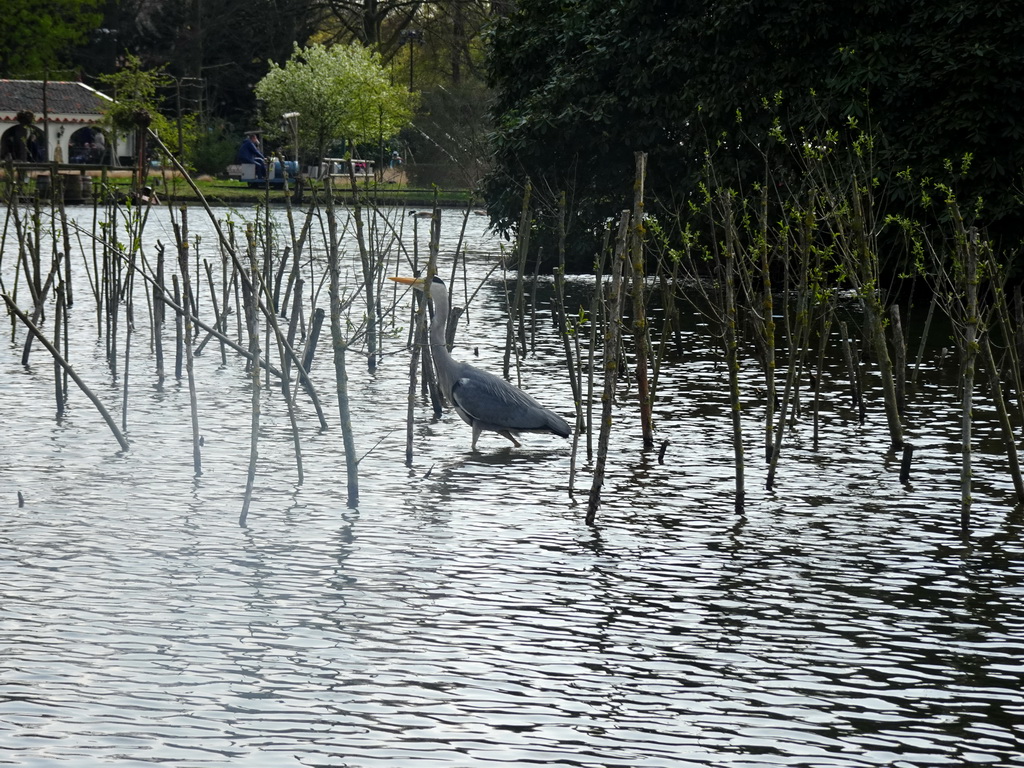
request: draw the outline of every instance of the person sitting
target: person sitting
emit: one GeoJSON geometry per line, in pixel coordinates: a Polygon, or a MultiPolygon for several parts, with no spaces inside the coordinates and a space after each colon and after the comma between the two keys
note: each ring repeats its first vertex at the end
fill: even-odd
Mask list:
{"type": "Polygon", "coordinates": [[[264,179],[266,172],[266,158],[261,150],[259,141],[258,132],[250,131],[245,133],[245,139],[238,150],[237,157],[237,162],[245,164],[253,164],[255,167],[257,179],[264,179]]]}
{"type": "Polygon", "coordinates": [[[0,159],[5,160],[9,159],[20,162],[45,162],[45,153],[39,139],[41,135],[33,125],[35,118],[33,111],[23,110],[16,114],[17,124],[4,133],[2,145],[0,149],[0,159]]]}

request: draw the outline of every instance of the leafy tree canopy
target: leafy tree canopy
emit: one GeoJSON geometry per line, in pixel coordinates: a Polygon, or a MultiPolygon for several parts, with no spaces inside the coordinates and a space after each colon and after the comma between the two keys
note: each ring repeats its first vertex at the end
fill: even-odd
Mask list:
{"type": "Polygon", "coordinates": [[[57,70],[66,65],[65,56],[71,47],[83,40],[100,23],[102,16],[96,10],[101,0],[49,0],[43,3],[36,0],[5,0],[0,28],[0,77],[8,78],[21,77],[32,79],[43,79],[47,72],[57,70]]]}
{"type": "Polygon", "coordinates": [[[102,28],[95,31],[88,42],[74,51],[73,58],[87,80],[121,68],[126,53],[136,55],[146,68],[160,68],[171,78],[171,87],[163,87],[160,94],[174,105],[180,101],[183,107],[202,113],[207,120],[214,117],[244,125],[255,110],[253,87],[266,74],[268,58],[281,63],[289,58],[295,43],[305,43],[315,31],[322,16],[318,9],[319,0],[203,0],[199,2],[168,2],[164,0],[101,0],[104,7],[102,28]]]}
{"type": "Polygon", "coordinates": [[[322,0],[324,19],[314,40],[318,42],[358,42],[379,52],[384,63],[396,65],[396,75],[403,69],[408,72],[415,67],[421,71],[413,87],[419,88],[441,84],[458,86],[467,80],[482,80],[482,30],[494,16],[496,3],[486,0],[322,0]]]}
{"type": "Polygon", "coordinates": [[[109,107],[104,118],[105,125],[118,133],[129,133],[140,128],[150,128],[159,135],[164,143],[184,161],[189,159],[197,139],[197,120],[195,114],[179,114],[172,120],[160,108],[159,90],[168,84],[170,78],[161,68],[145,70],[139,57],[128,55],[122,68],[116,72],[100,76],[99,81],[109,90],[114,101],[109,107]]]}
{"type": "MultiPolygon", "coordinates": [[[[103,7],[103,25],[75,50],[72,60],[85,80],[92,84],[99,75],[121,69],[126,54],[137,55],[144,67],[161,70],[168,76],[156,92],[165,114],[198,113],[204,125],[201,144],[204,168],[214,168],[220,162],[213,157],[230,157],[243,129],[255,128],[258,109],[254,89],[268,71],[268,58],[283,67],[297,45],[356,43],[380,55],[379,63],[387,67],[391,81],[423,94],[416,126],[407,129],[393,146],[412,162],[439,169],[457,164],[470,172],[457,176],[457,184],[477,177],[488,153],[485,140],[488,92],[483,86],[483,31],[501,3],[494,0],[203,0],[199,2],[168,2],[164,0],[99,0],[103,7]]],[[[268,112],[268,127],[277,125],[277,116],[268,112]]],[[[312,149],[309,140],[299,149],[312,149]]]]}
{"type": "Polygon", "coordinates": [[[358,42],[367,47],[375,47],[387,62],[403,44],[403,33],[415,24],[417,15],[425,4],[424,0],[323,0],[322,6],[327,11],[321,34],[339,42],[358,42]]]}
{"type": "Polygon", "coordinates": [[[256,96],[264,102],[264,112],[270,124],[275,124],[281,114],[299,111],[300,146],[311,148],[322,158],[333,142],[343,139],[355,143],[376,142],[393,137],[412,117],[413,98],[402,86],[392,84],[376,53],[357,45],[340,45],[329,48],[316,44],[305,48],[295,47],[292,57],[281,67],[270,61],[270,71],[256,86],[256,96]]]}
{"type": "Polygon", "coordinates": [[[634,150],[650,152],[649,193],[665,203],[693,188],[706,151],[713,150],[718,167],[744,181],[764,179],[765,155],[774,131],[812,135],[849,126],[851,117],[874,136],[878,167],[892,176],[909,167],[915,175],[949,179],[947,160],[960,169],[964,155],[973,156],[966,174],[956,181],[961,195],[983,196],[990,219],[1011,231],[1023,231],[1016,201],[1024,158],[1024,45],[1024,18],[1013,0],[968,4],[955,0],[856,0],[842,5],[824,0],[524,0],[494,28],[489,64],[489,82],[497,93],[494,107],[496,167],[485,187],[489,203],[507,229],[515,225],[523,179],[532,177],[535,189],[567,190],[582,221],[596,221],[622,207],[630,198],[634,150]]]}

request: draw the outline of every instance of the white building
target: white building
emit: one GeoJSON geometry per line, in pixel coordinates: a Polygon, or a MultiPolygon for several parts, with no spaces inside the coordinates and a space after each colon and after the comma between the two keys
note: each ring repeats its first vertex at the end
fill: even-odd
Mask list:
{"type": "Polygon", "coordinates": [[[77,164],[119,165],[118,158],[124,160],[133,155],[134,138],[110,136],[98,127],[103,118],[106,107],[114,100],[81,82],[21,80],[0,80],[0,158],[40,162],[53,162],[77,164]],[[29,141],[19,141],[22,135],[18,114],[30,111],[34,117],[29,141]]]}

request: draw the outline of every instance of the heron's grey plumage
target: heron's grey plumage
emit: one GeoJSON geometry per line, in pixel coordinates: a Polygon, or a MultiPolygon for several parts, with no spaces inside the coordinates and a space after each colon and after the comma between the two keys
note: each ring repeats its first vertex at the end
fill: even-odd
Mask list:
{"type": "MultiPolygon", "coordinates": [[[[477,440],[483,430],[496,432],[520,446],[514,435],[524,432],[550,432],[562,437],[568,437],[572,431],[565,420],[513,385],[499,377],[453,358],[447,348],[445,341],[445,331],[450,308],[447,286],[435,276],[431,282],[429,294],[434,303],[434,314],[429,331],[431,355],[442,391],[462,419],[472,427],[472,449],[476,449],[477,440]]],[[[421,290],[425,290],[425,281],[406,278],[392,278],[421,290]]]]}

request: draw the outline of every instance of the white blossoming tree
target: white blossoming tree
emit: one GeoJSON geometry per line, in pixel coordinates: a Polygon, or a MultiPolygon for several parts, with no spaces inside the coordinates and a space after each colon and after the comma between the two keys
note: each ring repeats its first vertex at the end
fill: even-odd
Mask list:
{"type": "Polygon", "coordinates": [[[289,112],[299,112],[299,144],[316,152],[317,157],[323,157],[331,144],[343,139],[352,143],[378,142],[392,137],[411,120],[414,105],[413,96],[402,87],[392,83],[377,54],[357,44],[326,47],[317,43],[303,49],[296,44],[293,54],[282,68],[270,61],[270,71],[255,87],[256,96],[264,102],[266,114],[273,117],[289,112]]]}

